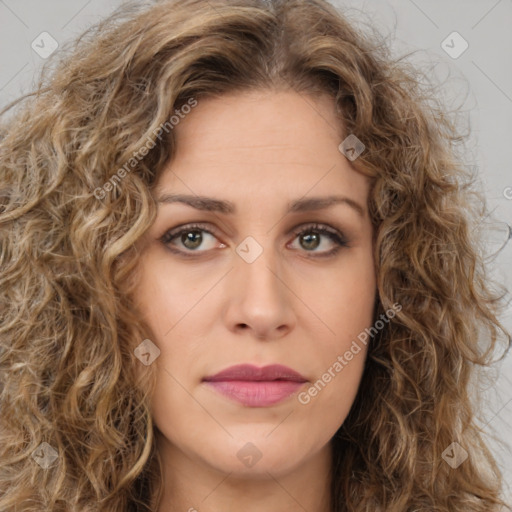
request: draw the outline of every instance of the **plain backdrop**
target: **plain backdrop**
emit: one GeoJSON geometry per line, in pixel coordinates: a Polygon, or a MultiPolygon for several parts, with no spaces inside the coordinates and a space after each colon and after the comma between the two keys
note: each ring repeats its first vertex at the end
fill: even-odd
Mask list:
{"type": "MultiPolygon", "coordinates": [[[[382,33],[390,37],[393,54],[400,55],[415,51],[408,59],[426,74],[442,83],[441,95],[448,106],[459,108],[471,128],[471,137],[464,163],[478,171],[490,206],[496,219],[512,224],[512,29],[512,0],[330,0],[363,30],[369,22],[382,33]]],[[[44,51],[78,36],[83,30],[107,15],[123,2],[116,0],[0,0],[0,108],[32,88],[36,75],[45,59],[44,51]]],[[[490,383],[486,393],[487,403],[482,415],[486,433],[499,437],[505,445],[488,440],[504,472],[507,486],[507,498],[512,501],[512,354],[496,367],[496,383],[490,383]]],[[[499,282],[511,289],[512,240],[496,259],[493,272],[499,282]]],[[[510,305],[503,323],[512,330],[512,313],[510,305]]]]}

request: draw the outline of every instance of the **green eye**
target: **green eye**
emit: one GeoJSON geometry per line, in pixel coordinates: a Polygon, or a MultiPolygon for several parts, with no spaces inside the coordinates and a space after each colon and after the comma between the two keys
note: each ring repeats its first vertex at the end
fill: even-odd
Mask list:
{"type": "MultiPolygon", "coordinates": [[[[348,240],[337,230],[325,225],[319,224],[311,224],[298,230],[293,233],[295,237],[299,239],[300,246],[304,249],[306,253],[311,253],[318,257],[326,257],[334,255],[339,251],[341,247],[349,247],[348,240]],[[321,247],[324,238],[328,239],[336,245],[333,249],[326,251],[317,251],[318,247],[321,247]]],[[[204,244],[208,237],[215,239],[215,234],[203,224],[191,224],[167,231],[159,240],[173,252],[186,256],[195,256],[195,253],[206,253],[212,249],[206,249],[198,250],[204,244]],[[181,244],[181,248],[177,247],[181,244]]],[[[220,245],[226,247],[225,243],[220,245]]]]}

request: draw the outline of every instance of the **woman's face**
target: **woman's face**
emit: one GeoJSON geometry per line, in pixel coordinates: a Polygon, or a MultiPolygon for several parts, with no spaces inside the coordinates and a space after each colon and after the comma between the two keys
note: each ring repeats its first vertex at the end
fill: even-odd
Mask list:
{"type": "Polygon", "coordinates": [[[352,349],[359,333],[371,326],[376,289],[372,248],[372,227],[367,209],[368,179],[356,172],[338,148],[341,142],[333,101],[328,97],[311,97],[290,92],[253,92],[203,100],[174,129],[177,139],[177,154],[165,168],[155,189],[159,204],[158,216],[145,237],[136,300],[153,333],[151,340],[161,352],[152,364],[157,366],[157,386],[151,405],[162,448],[168,456],[227,473],[281,475],[330,452],[329,441],[345,419],[354,400],[363,371],[366,348],[352,349]],[[220,372],[242,363],[255,366],[284,365],[303,378],[281,369],[267,374],[236,372],[206,381],[220,372]]]}

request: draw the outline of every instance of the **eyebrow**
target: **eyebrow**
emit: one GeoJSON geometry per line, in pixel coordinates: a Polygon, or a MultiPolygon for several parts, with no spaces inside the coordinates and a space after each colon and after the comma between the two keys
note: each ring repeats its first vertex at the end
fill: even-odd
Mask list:
{"type": "MultiPolygon", "coordinates": [[[[204,196],[177,194],[163,194],[157,199],[158,203],[168,204],[177,203],[182,203],[201,211],[216,212],[226,214],[235,214],[237,210],[233,202],[211,198],[204,196]]],[[[288,213],[297,212],[315,211],[325,209],[337,204],[343,204],[348,206],[358,213],[360,217],[365,218],[365,209],[358,203],[352,199],[344,196],[334,196],[302,198],[294,201],[288,204],[288,213]]]]}

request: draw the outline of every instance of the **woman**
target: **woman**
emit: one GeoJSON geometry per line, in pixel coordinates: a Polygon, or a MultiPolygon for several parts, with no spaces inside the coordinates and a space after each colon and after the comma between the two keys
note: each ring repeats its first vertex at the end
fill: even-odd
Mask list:
{"type": "Polygon", "coordinates": [[[125,7],[82,37],[12,119],[3,123],[0,151],[2,201],[2,356],[0,510],[169,511],[263,510],[268,511],[500,511],[500,473],[477,427],[469,390],[474,365],[486,366],[502,340],[508,349],[510,337],[498,319],[502,298],[489,286],[473,225],[487,214],[485,202],[456,155],[454,144],[460,137],[450,119],[421,90],[414,71],[392,59],[383,44],[358,32],[332,6],[320,0],[171,0],[144,7],[125,7]]]}

